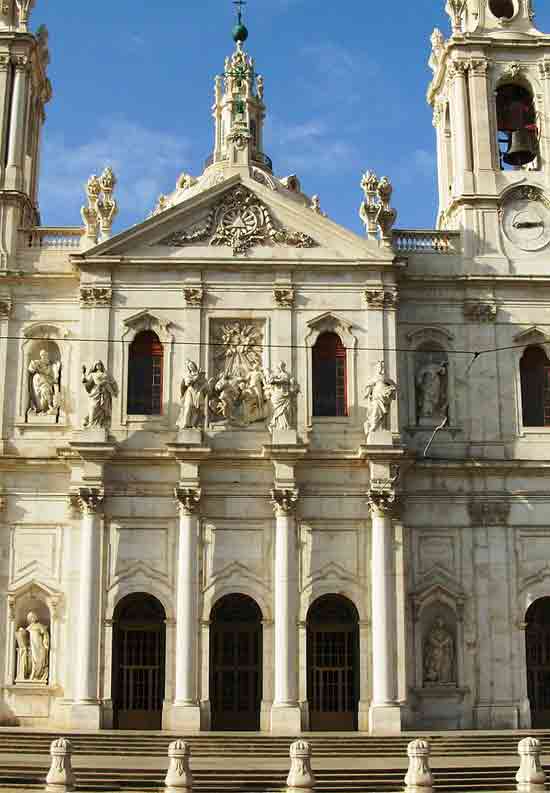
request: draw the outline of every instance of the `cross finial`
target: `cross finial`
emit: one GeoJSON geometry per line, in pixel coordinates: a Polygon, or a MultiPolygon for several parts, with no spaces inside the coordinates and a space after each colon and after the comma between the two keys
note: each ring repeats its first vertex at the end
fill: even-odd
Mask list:
{"type": "Polygon", "coordinates": [[[237,7],[238,23],[240,24],[242,23],[242,19],[243,7],[247,4],[247,0],[233,0],[234,5],[237,7]]]}

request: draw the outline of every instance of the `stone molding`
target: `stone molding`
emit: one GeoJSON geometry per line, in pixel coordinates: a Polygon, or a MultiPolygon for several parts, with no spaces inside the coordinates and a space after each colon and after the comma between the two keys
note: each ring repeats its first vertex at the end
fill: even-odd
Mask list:
{"type": "Polygon", "coordinates": [[[176,487],[174,491],[175,498],[178,504],[178,508],[182,516],[190,516],[194,514],[199,510],[202,493],[201,488],[190,488],[176,487]]]}
{"type": "Polygon", "coordinates": [[[490,526],[505,526],[507,525],[511,507],[510,503],[499,501],[481,501],[471,500],[468,505],[468,510],[472,526],[481,526],[485,527],[490,526]]]}
{"type": "Polygon", "coordinates": [[[271,503],[277,517],[287,517],[296,511],[299,495],[299,491],[296,487],[292,489],[274,488],[271,491],[271,503]]]}
{"type": "Polygon", "coordinates": [[[289,309],[293,308],[295,299],[295,290],[289,287],[287,288],[274,288],[273,293],[275,303],[278,308],[289,309]]]}
{"type": "Polygon", "coordinates": [[[82,308],[110,307],[112,303],[112,289],[109,287],[80,287],[80,303],[82,308]]]}
{"type": "Polygon", "coordinates": [[[398,494],[395,485],[395,479],[389,479],[385,480],[373,479],[367,495],[367,500],[374,516],[388,517],[394,514],[398,507],[398,494]]]}
{"type": "Polygon", "coordinates": [[[205,292],[202,286],[197,286],[193,287],[185,287],[183,290],[183,294],[185,302],[187,307],[201,307],[205,296],[205,292]]]}
{"type": "Polygon", "coordinates": [[[497,309],[496,305],[487,302],[475,301],[466,301],[463,308],[464,313],[464,317],[467,321],[480,323],[487,322],[495,322],[497,315],[497,309]]]}

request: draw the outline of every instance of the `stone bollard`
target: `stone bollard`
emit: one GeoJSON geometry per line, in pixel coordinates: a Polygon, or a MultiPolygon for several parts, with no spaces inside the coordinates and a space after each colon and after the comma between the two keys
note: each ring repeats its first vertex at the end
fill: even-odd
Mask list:
{"type": "Polygon", "coordinates": [[[71,761],[72,747],[70,741],[64,738],[58,738],[51,743],[50,749],[50,753],[52,760],[50,769],[46,778],[46,791],[53,793],[63,793],[74,790],[75,782],[71,761]]]}
{"type": "Polygon", "coordinates": [[[545,789],[545,774],[541,766],[540,758],[541,750],[541,745],[538,739],[531,737],[526,737],[519,742],[518,747],[518,753],[520,757],[520,767],[516,775],[517,789],[520,793],[542,793],[545,789]]]}
{"type": "Polygon", "coordinates": [[[169,765],[166,777],[164,782],[165,786],[165,791],[192,791],[193,779],[189,766],[190,750],[189,745],[182,738],[170,743],[168,749],[169,765]]]}
{"type": "Polygon", "coordinates": [[[406,793],[430,793],[433,789],[433,777],[429,766],[430,748],[428,741],[420,739],[412,741],[408,745],[407,752],[409,759],[409,766],[408,771],[405,777],[406,793]]]}
{"type": "Polygon", "coordinates": [[[287,778],[287,789],[300,791],[311,790],[315,787],[316,781],[311,768],[311,748],[309,743],[303,740],[298,740],[290,746],[290,754],[291,762],[289,774],[287,778]]]}

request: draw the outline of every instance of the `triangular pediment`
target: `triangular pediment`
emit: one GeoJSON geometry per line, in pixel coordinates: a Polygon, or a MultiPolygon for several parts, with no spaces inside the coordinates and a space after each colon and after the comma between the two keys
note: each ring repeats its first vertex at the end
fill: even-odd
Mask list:
{"type": "Polygon", "coordinates": [[[139,259],[209,260],[216,259],[224,261],[279,259],[372,262],[391,265],[395,257],[394,252],[345,229],[290,195],[284,188],[278,189],[257,182],[250,177],[237,174],[200,192],[195,192],[181,202],[81,254],[75,255],[74,260],[90,261],[121,256],[126,260],[139,259]]]}

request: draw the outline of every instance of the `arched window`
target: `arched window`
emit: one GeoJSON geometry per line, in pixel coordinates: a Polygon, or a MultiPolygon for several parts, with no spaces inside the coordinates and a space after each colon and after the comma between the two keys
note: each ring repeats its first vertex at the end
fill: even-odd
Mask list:
{"type": "Polygon", "coordinates": [[[498,141],[501,163],[502,168],[516,168],[524,166],[535,160],[538,154],[538,133],[535,108],[532,95],[525,87],[517,84],[504,84],[499,87],[496,94],[498,141]]]}
{"type": "Polygon", "coordinates": [[[346,350],[340,338],[336,333],[327,332],[320,335],[313,348],[312,363],[313,413],[314,417],[334,417],[347,416],[347,379],[346,350]]]}
{"type": "Polygon", "coordinates": [[[514,0],[489,0],[489,6],[492,14],[499,19],[512,19],[514,16],[516,9],[515,10],[514,0]]]}
{"type": "Polygon", "coordinates": [[[143,331],[137,335],[130,346],[129,356],[127,413],[135,415],[161,415],[162,409],[163,346],[156,334],[151,331],[143,331]]]}
{"type": "Polygon", "coordinates": [[[520,363],[520,368],[522,399],[523,425],[527,427],[540,426],[550,426],[550,362],[543,349],[537,346],[531,346],[525,350],[520,363]]]}

